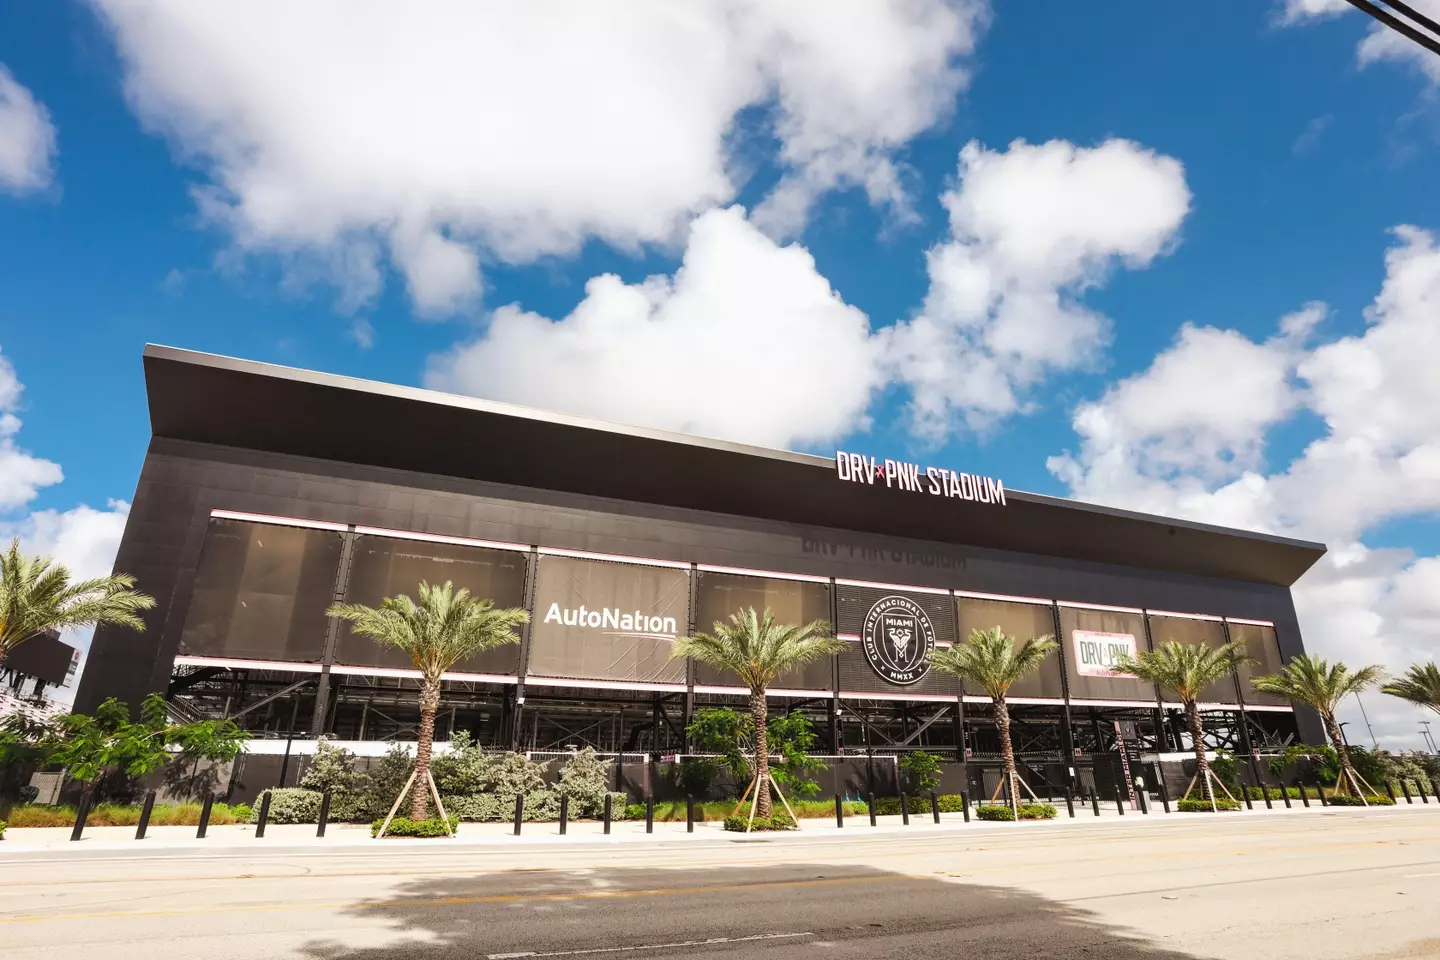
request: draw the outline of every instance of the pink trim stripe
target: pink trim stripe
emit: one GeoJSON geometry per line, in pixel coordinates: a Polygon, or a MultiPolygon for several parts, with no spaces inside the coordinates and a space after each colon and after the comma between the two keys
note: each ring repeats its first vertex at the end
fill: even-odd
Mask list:
{"type": "Polygon", "coordinates": [[[529,546],[514,543],[491,541],[481,539],[465,538],[365,526],[357,526],[355,532],[359,534],[427,542],[431,542],[523,552],[529,552],[529,546]]]}
{"type": "Polygon", "coordinates": [[[210,513],[211,518],[236,520],[269,524],[329,530],[343,532],[348,531],[348,525],[340,523],[274,516],[218,509],[213,509],[210,513]]]}
{"type": "Polygon", "coordinates": [[[689,563],[615,555],[557,548],[540,547],[537,552],[542,555],[558,556],[582,559],[643,565],[689,570],[689,563]]]}
{"type": "Polygon", "coordinates": [[[1163,617],[1175,619],[1185,619],[1210,622],[1223,622],[1224,617],[1203,614],[1172,612],[1174,611],[1150,610],[1146,610],[1146,615],[1154,617],[1163,617]]]}
{"type": "Polygon", "coordinates": [[[305,673],[319,673],[323,669],[319,663],[272,661],[255,659],[225,658],[203,656],[177,655],[173,662],[177,665],[212,666],[240,669],[266,669],[305,673]]]}
{"type": "Polygon", "coordinates": [[[897,694],[878,692],[854,692],[842,690],[839,695],[841,699],[864,700],[909,701],[942,702],[952,703],[956,701],[956,695],[919,694],[897,694]]]}
{"type": "MultiPolygon", "coordinates": [[[[412,669],[346,665],[337,664],[331,667],[332,674],[347,675],[389,677],[418,679],[421,675],[419,671],[412,669]]],[[[442,676],[442,680],[465,682],[489,682],[507,684],[515,684],[518,678],[513,675],[497,675],[447,671],[442,676]]]]}
{"type": "Polygon", "coordinates": [[[716,573],[769,578],[795,581],[820,583],[829,584],[829,578],[820,576],[764,570],[760,570],[708,564],[696,564],[697,571],[716,573]]]}
{"type": "Polygon", "coordinates": [[[684,692],[686,687],[685,683],[657,683],[633,681],[623,681],[555,678],[543,677],[525,677],[526,686],[587,688],[602,689],[657,691],[664,692],[684,692]]]}
{"type": "MultiPolygon", "coordinates": [[[[1203,712],[1224,710],[1227,711],[1239,711],[1239,705],[1238,701],[1226,703],[1206,702],[1197,702],[1197,709],[1203,712]]],[[[1183,703],[1165,701],[1161,704],[1165,709],[1183,710],[1183,703]]]]}
{"type": "Polygon", "coordinates": [[[1097,706],[1120,707],[1130,707],[1154,709],[1157,705],[1155,700],[1138,701],[1125,700],[1091,699],[1072,697],[1071,704],[1075,706],[1097,706]]]}
{"type": "Polygon", "coordinates": [[[1059,601],[1057,605],[1064,607],[1102,611],[1143,615],[1144,609],[1086,603],[1059,601]]]}
{"type": "Polygon", "coordinates": [[[1276,625],[1272,622],[1266,621],[1228,617],[1224,620],[1229,623],[1253,626],[1268,627],[1274,629],[1276,625]]]}
{"type": "Polygon", "coordinates": [[[1048,606],[1052,605],[1052,600],[1029,597],[990,594],[957,590],[953,592],[958,600],[963,598],[1022,603],[1048,606]]]}
{"type": "Polygon", "coordinates": [[[951,591],[946,589],[909,585],[894,584],[836,578],[836,585],[842,585],[872,588],[887,591],[904,591],[938,595],[950,595],[951,591]]]}

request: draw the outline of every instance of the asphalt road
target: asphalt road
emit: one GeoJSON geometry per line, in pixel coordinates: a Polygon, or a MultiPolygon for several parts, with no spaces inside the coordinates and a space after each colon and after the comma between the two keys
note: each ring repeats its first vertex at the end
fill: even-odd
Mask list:
{"type": "Polygon", "coordinates": [[[1221,817],[1016,826],[1013,831],[799,838],[654,844],[457,848],[361,848],[212,855],[180,850],[159,855],[60,853],[0,855],[0,954],[7,959],[315,958],[353,960],[573,956],[817,958],[1093,958],[1112,960],[1440,957],[1440,808],[1334,812],[1295,817],[1221,817]]]}

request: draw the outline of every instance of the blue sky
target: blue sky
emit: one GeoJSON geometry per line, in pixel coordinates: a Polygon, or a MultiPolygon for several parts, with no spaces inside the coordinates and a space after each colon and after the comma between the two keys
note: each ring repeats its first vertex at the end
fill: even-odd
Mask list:
{"type": "MultiPolygon", "coordinates": [[[[823,451],[839,446],[999,475],[1010,486],[1324,539],[1352,559],[1317,572],[1310,594],[1296,590],[1311,646],[1397,666],[1433,655],[1440,626],[1440,523],[1423,466],[1440,453],[1440,425],[1399,415],[1379,440],[1346,409],[1412,408],[1431,396],[1404,356],[1434,341],[1439,294],[1424,239],[1395,237],[1395,226],[1440,230],[1438,68],[1373,36],[1370,21],[1328,1],[1231,0],[1203,4],[927,1],[936,21],[891,33],[887,12],[859,40],[831,37],[823,3],[688,49],[689,34],[615,27],[570,33],[447,13],[428,4],[328,33],[320,2],[304,17],[261,2],[214,16],[155,0],[0,5],[0,61],[53,129],[55,148],[26,186],[0,177],[0,351],[24,386],[6,448],[60,465],[65,479],[14,497],[0,520],[36,545],[102,565],[117,523],[61,547],[66,512],[130,498],[148,436],[139,351],[149,341],[395,382],[431,385],[823,451]],[[691,334],[761,315],[732,334],[775,361],[735,377],[698,375],[681,423],[663,394],[612,396],[630,329],[651,363],[681,362],[691,334]],[[839,386],[814,370],[799,398],[746,388],[789,417],[757,434],[756,419],[725,419],[738,378],[772,379],[792,361],[764,337],[812,306],[816,331],[860,323],[835,345],[839,386]],[[668,276],[672,294],[645,325],[570,332],[555,324],[582,304],[624,315],[624,287],[587,302],[587,281],[607,273],[628,284],[668,276]],[[961,290],[926,261],[949,245],[1010,291],[976,313],[937,306],[937,292],[961,290]],[[547,73],[484,43],[513,29],[533,51],[583,65],[547,73]],[[570,383],[511,382],[562,351],[579,352],[570,383]],[[450,66],[444,41],[470,32],[494,67],[450,66]],[[1367,340],[1365,314],[1390,276],[1399,299],[1379,321],[1391,335],[1367,340]],[[1089,194],[1066,225],[1026,205],[1089,194]],[[375,36],[396,35],[351,86],[324,83],[374,53],[375,36]],[[544,137],[515,136],[504,106],[512,103],[544,137]],[[978,399],[955,385],[988,376],[1007,385],[978,399]],[[788,216],[773,198],[797,182],[807,202],[788,216]],[[1007,353],[988,345],[1002,326],[1027,342],[1007,353]],[[1360,441],[1376,445],[1359,465],[1334,458],[1360,441]],[[678,295],[680,265],[712,282],[678,295]],[[972,214],[959,226],[947,217],[946,192],[972,214]],[[1175,349],[1185,323],[1214,333],[1175,349]],[[1071,338],[1055,357],[1040,348],[1057,330],[1071,338]],[[971,142],[990,178],[960,160],[971,142]],[[928,322],[948,346],[939,351],[917,331],[928,322]],[[1051,317],[1034,306],[1052,295],[1063,309],[1051,317]],[[1317,303],[1285,336],[1280,322],[1317,303]],[[850,312],[813,291],[825,282],[850,312]]],[[[1414,718],[1385,718],[1399,737],[1414,718]]]]}

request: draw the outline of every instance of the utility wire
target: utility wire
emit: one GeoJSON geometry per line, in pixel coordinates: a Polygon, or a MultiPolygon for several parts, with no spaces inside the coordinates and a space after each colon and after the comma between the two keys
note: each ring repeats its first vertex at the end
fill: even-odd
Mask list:
{"type": "MultiPolygon", "coordinates": [[[[1405,36],[1435,54],[1440,56],[1440,41],[1418,30],[1385,9],[1367,0],[1347,0],[1350,4],[1391,29],[1405,36]]],[[[1400,0],[1386,0],[1388,5],[1410,17],[1440,35],[1440,24],[1415,10],[1400,0]]]]}

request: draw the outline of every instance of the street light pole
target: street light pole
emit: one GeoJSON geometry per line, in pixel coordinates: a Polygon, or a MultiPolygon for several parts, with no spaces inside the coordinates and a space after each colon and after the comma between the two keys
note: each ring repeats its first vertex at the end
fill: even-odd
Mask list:
{"type": "Polygon", "coordinates": [[[1361,713],[1368,731],[1371,737],[1373,746],[1378,750],[1378,741],[1375,736],[1366,712],[1358,692],[1355,692],[1355,698],[1360,708],[1361,713]]]}
{"type": "Polygon", "coordinates": [[[1423,728],[1421,731],[1426,740],[1428,745],[1434,753],[1440,754],[1440,749],[1437,749],[1435,740],[1430,730],[1430,721],[1426,720],[1420,720],[1423,728]]]}

